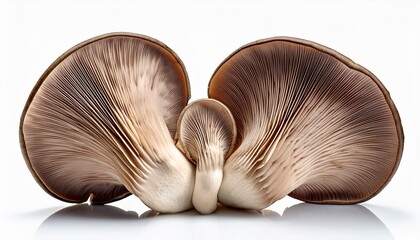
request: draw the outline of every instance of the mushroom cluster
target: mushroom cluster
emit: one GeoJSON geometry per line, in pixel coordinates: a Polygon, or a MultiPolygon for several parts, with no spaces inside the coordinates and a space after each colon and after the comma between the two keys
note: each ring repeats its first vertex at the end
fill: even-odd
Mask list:
{"type": "Polygon", "coordinates": [[[20,126],[20,140],[22,152],[28,167],[36,180],[47,193],[63,201],[79,203],[89,200],[92,204],[106,204],[133,194],[153,210],[170,213],[183,211],[195,207],[200,213],[207,214],[215,210],[218,202],[228,206],[247,209],[262,209],[287,195],[308,202],[334,204],[351,204],[368,200],[380,192],[390,180],[397,169],[403,151],[403,131],[397,110],[384,86],[372,73],[331,49],[309,41],[292,38],[274,38],[261,40],[241,47],[222,62],[212,76],[208,89],[209,99],[202,99],[189,104],[190,92],[188,78],[184,65],[176,54],[164,44],[152,38],[132,33],[112,33],[99,36],[76,45],[61,56],[45,71],[30,94],[22,114],[20,126]]]}

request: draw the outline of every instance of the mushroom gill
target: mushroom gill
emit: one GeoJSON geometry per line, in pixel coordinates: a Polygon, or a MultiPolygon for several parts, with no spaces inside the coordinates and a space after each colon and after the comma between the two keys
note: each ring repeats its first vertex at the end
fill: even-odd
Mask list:
{"type": "Polygon", "coordinates": [[[224,204],[241,208],[262,209],[287,195],[309,202],[320,203],[349,204],[368,200],[382,190],[390,180],[397,168],[401,157],[403,146],[403,133],[398,113],[386,89],[372,73],[335,51],[312,42],[291,38],[273,38],[258,41],[241,47],[221,63],[210,80],[208,93],[210,98],[219,100],[229,108],[235,118],[238,134],[235,150],[225,163],[223,180],[219,192],[219,201],[224,204]]]}
{"type": "Polygon", "coordinates": [[[196,170],[196,176],[192,202],[195,208],[202,214],[208,214],[214,211],[217,207],[217,195],[223,176],[223,167],[225,159],[230,155],[236,139],[236,128],[234,120],[228,108],[218,101],[211,99],[201,99],[190,104],[183,110],[178,121],[177,144],[189,159],[197,165],[196,170]]]}
{"type": "Polygon", "coordinates": [[[20,136],[22,151],[31,172],[43,189],[56,198],[70,202],[85,202],[89,197],[92,204],[98,204],[112,202],[133,193],[152,209],[163,212],[178,212],[192,207],[191,199],[194,183],[194,167],[176,147],[173,140],[179,115],[188,102],[189,96],[189,86],[187,74],[181,61],[175,53],[162,43],[145,36],[128,33],[114,33],[96,37],[80,44],[67,51],[51,65],[41,77],[30,95],[21,117],[20,136]]]}

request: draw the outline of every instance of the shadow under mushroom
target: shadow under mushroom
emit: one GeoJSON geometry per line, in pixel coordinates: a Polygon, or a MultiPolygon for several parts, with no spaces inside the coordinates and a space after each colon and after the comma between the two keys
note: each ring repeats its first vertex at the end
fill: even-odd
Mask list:
{"type": "Polygon", "coordinates": [[[263,237],[265,239],[360,239],[393,239],[392,235],[383,222],[373,213],[362,205],[339,206],[335,205],[318,205],[302,203],[285,209],[282,215],[270,210],[259,211],[255,210],[243,211],[220,206],[214,214],[204,216],[193,210],[174,215],[168,214],[161,214],[151,210],[141,214],[111,206],[95,206],[84,204],[67,207],[56,212],[49,217],[40,225],[35,234],[34,239],[77,239],[94,238],[108,239],[125,238],[158,239],[162,238],[181,239],[191,238],[210,239],[220,238],[229,239],[254,239],[263,237]]]}

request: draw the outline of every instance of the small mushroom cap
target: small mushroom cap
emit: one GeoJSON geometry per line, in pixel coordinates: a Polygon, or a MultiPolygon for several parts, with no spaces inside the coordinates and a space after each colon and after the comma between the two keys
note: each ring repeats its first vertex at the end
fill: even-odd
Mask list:
{"type": "Polygon", "coordinates": [[[189,159],[197,164],[195,183],[192,202],[196,210],[203,214],[209,214],[216,210],[217,204],[218,193],[223,176],[223,167],[225,160],[231,153],[236,140],[236,126],[232,115],[227,107],[217,100],[209,99],[202,99],[189,104],[182,112],[178,121],[177,144],[189,159]]]}
{"type": "Polygon", "coordinates": [[[29,169],[42,188],[51,195],[61,200],[69,202],[84,202],[90,197],[91,203],[108,203],[122,198],[130,194],[130,188],[135,191],[147,181],[148,173],[153,171],[164,159],[174,155],[170,152],[176,150],[173,140],[179,115],[189,100],[189,88],[188,77],[181,61],[175,53],[157,40],[141,35],[129,33],[112,33],[93,38],[75,46],[58,58],[44,73],[35,86],[29,97],[22,113],[20,125],[20,141],[23,155],[29,169]]]}
{"type": "MultiPolygon", "coordinates": [[[[189,104],[181,113],[178,122],[178,130],[177,135],[178,145],[188,158],[199,166],[198,161],[201,155],[206,154],[205,150],[207,150],[210,155],[212,151],[217,151],[221,150],[224,158],[228,157],[231,153],[235,144],[236,138],[236,127],[233,116],[227,107],[217,100],[211,99],[199,99],[189,104]]],[[[212,163],[201,163],[206,165],[212,163]]]]}
{"type": "Polygon", "coordinates": [[[208,91],[209,97],[219,100],[230,109],[236,121],[238,134],[237,148],[226,161],[224,169],[224,179],[219,192],[219,200],[224,204],[246,208],[263,208],[288,194],[293,197],[309,202],[322,203],[355,203],[367,200],[376,195],[388,183],[395,172],[400,161],[403,147],[403,133],[398,112],[386,89],[372,73],[333,50],[312,42],[299,39],[278,37],[259,41],[243,46],[222,62],[211,78],[208,91]]]}

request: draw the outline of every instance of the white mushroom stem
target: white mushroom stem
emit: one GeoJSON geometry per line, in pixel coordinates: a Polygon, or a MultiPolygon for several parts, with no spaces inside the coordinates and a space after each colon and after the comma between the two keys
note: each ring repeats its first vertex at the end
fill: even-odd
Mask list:
{"type": "Polygon", "coordinates": [[[130,111],[125,112],[119,109],[115,109],[115,114],[119,120],[120,132],[125,136],[120,138],[121,144],[120,148],[125,150],[125,159],[119,159],[115,165],[120,169],[120,174],[124,177],[121,181],[128,190],[138,197],[148,206],[152,209],[161,212],[173,213],[183,211],[193,207],[191,201],[193,190],[195,169],[193,164],[189,161],[184,156],[175,145],[172,139],[164,120],[159,102],[147,102],[148,100],[157,98],[156,96],[140,89],[136,94],[129,95],[136,97],[120,99],[126,101],[126,106],[136,106],[130,111]],[[136,116],[147,116],[147,118],[140,118],[136,116]],[[135,119],[135,121],[125,121],[128,119],[135,119]],[[123,139],[129,139],[128,143],[123,139]],[[128,102],[133,102],[133,104],[128,104],[128,102]]]}
{"type": "Polygon", "coordinates": [[[181,152],[175,147],[170,149],[172,157],[166,161],[160,163],[155,167],[151,168],[148,172],[150,180],[142,182],[136,181],[133,189],[127,188],[137,196],[148,206],[154,210],[161,212],[172,213],[180,212],[192,208],[191,198],[193,191],[195,169],[193,164],[185,159],[181,152]]]}
{"type": "Polygon", "coordinates": [[[212,151],[205,151],[197,162],[197,167],[194,190],[193,195],[193,204],[197,211],[203,214],[207,214],[211,213],[216,210],[217,206],[217,197],[218,193],[223,177],[223,171],[224,155],[220,148],[212,151]],[[215,165],[205,164],[210,162],[215,165]]]}

